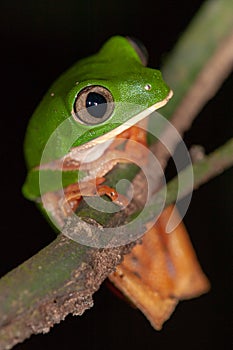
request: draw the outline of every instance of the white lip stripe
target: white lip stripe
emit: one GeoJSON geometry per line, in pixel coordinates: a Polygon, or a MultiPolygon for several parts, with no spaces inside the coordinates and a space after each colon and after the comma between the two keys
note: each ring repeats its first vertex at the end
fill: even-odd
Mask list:
{"type": "Polygon", "coordinates": [[[120,134],[132,126],[136,124],[156,110],[166,105],[173,95],[173,91],[171,89],[167,97],[163,100],[155,104],[144,110],[130,119],[130,120],[121,125],[107,133],[97,138],[90,141],[83,145],[74,148],[70,151],[68,155],[72,157],[72,152],[75,151],[88,148],[100,143],[104,142],[110,138],[113,138],[120,134]]]}
{"type": "Polygon", "coordinates": [[[68,154],[61,158],[45,164],[41,164],[38,169],[61,169],[64,161],[67,159],[80,161],[81,153],[84,157],[87,150],[97,145],[113,139],[118,135],[132,126],[138,123],[143,119],[150,115],[154,111],[164,106],[170,100],[173,95],[173,91],[171,89],[168,96],[163,100],[153,105],[139,113],[123,124],[114,129],[107,133],[88,142],[80,146],[75,147],[71,149],[71,150],[68,154]]]}

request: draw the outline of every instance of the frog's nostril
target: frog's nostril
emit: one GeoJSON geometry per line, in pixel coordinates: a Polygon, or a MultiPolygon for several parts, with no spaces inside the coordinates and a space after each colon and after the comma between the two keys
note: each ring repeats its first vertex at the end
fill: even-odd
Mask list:
{"type": "Polygon", "coordinates": [[[144,89],[148,91],[151,90],[152,87],[151,84],[146,84],[144,88],[146,88],[144,89]]]}

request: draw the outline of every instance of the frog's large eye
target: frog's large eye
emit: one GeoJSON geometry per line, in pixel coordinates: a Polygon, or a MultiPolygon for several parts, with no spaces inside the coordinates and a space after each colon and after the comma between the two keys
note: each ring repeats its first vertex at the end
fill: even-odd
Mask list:
{"type": "Polygon", "coordinates": [[[127,39],[138,55],[143,65],[146,66],[148,63],[149,56],[148,52],[146,48],[142,42],[136,38],[127,36],[127,39]]]}
{"type": "Polygon", "coordinates": [[[110,117],[113,112],[114,108],[113,97],[109,90],[101,86],[93,85],[94,86],[89,86],[81,90],[77,96],[74,105],[74,109],[73,109],[76,120],[77,119],[83,123],[89,125],[94,125],[99,124],[105,121],[110,117]]]}

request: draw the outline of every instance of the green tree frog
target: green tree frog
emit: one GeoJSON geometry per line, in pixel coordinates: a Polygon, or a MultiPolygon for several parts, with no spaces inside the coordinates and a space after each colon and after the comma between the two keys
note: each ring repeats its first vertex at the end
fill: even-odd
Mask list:
{"type": "MultiPolygon", "coordinates": [[[[146,132],[141,126],[151,112],[165,105],[172,96],[172,92],[163,80],[160,72],[146,67],[147,55],[143,46],[129,38],[117,36],[109,39],[97,54],[79,61],[59,78],[51,87],[37,108],[29,123],[25,140],[25,155],[28,168],[28,174],[22,191],[26,197],[38,203],[39,207],[49,218],[58,230],[62,230],[66,218],[75,212],[83,196],[107,195],[119,205],[124,205],[125,198],[120,196],[115,189],[104,184],[106,174],[118,163],[128,161],[124,154],[130,154],[130,160],[143,159],[147,154],[130,142],[132,140],[141,145],[146,145],[146,132]]],[[[145,314],[155,328],[159,329],[172,312],[179,299],[196,296],[208,290],[209,285],[198,264],[186,231],[181,223],[170,236],[165,232],[166,223],[172,209],[168,208],[160,215],[158,227],[154,226],[144,237],[141,245],[136,245],[132,251],[109,277],[112,282],[145,314]]]]}
{"type": "Polygon", "coordinates": [[[25,156],[28,169],[28,174],[23,187],[23,193],[26,198],[41,203],[41,198],[47,198],[48,205],[47,209],[51,212],[58,224],[62,226],[61,216],[68,215],[76,209],[83,195],[88,196],[107,194],[112,200],[120,203],[120,198],[115,190],[104,185],[104,177],[113,167],[116,163],[121,161],[121,155],[124,149],[119,150],[116,146],[117,138],[121,135],[144,142],[144,138],[137,129],[132,126],[139,122],[153,111],[165,105],[172,96],[172,92],[163,80],[160,71],[146,67],[147,53],[143,46],[133,39],[119,36],[114,36],[107,41],[97,53],[79,61],[57,79],[48,91],[30,119],[25,138],[25,156]],[[85,176],[80,177],[80,164],[84,164],[85,176]],[[118,156],[111,160],[112,152],[118,152],[118,156]],[[65,195],[65,199],[61,200],[61,192],[65,195]],[[105,159],[104,166],[101,160],[105,159]]]}

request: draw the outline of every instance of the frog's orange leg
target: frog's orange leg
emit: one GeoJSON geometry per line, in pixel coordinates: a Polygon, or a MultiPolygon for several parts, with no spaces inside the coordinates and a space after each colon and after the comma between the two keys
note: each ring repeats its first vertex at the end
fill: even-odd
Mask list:
{"type": "Polygon", "coordinates": [[[83,196],[98,196],[96,195],[102,196],[107,195],[112,201],[121,206],[127,206],[128,202],[127,198],[122,195],[118,194],[115,189],[108,186],[102,184],[106,179],[102,177],[103,178],[98,178],[87,182],[72,184],[65,188],[64,192],[65,194],[65,198],[62,203],[62,207],[65,214],[68,215],[76,210],[83,196]]]}
{"type": "Polygon", "coordinates": [[[209,287],[209,283],[206,277],[202,271],[183,223],[181,223],[169,234],[166,233],[165,228],[173,207],[171,206],[164,210],[157,222],[144,236],[141,244],[136,245],[133,249],[130,254],[126,255],[122,263],[118,265],[115,272],[109,276],[110,280],[114,283],[116,287],[126,295],[145,315],[155,329],[161,329],[162,325],[170,316],[179,300],[197,296],[208,291],[209,287]]]}

